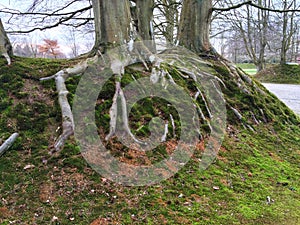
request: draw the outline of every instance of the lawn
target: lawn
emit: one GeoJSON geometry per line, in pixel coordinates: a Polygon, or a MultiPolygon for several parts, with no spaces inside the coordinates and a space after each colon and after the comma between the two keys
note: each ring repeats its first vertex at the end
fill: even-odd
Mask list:
{"type": "Polygon", "coordinates": [[[270,83],[294,84],[300,84],[300,65],[291,65],[285,64],[287,65],[274,65],[271,67],[269,67],[255,75],[255,78],[261,82],[270,83]]]}
{"type": "Polygon", "coordinates": [[[241,68],[241,69],[250,75],[255,75],[257,72],[256,66],[254,64],[250,63],[241,63],[236,65],[241,68]]]}

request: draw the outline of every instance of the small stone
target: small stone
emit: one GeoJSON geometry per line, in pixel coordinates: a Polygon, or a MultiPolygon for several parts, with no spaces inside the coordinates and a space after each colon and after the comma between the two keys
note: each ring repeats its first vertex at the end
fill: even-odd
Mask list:
{"type": "Polygon", "coordinates": [[[215,190],[219,190],[221,189],[217,186],[213,186],[213,189],[215,190]]]}

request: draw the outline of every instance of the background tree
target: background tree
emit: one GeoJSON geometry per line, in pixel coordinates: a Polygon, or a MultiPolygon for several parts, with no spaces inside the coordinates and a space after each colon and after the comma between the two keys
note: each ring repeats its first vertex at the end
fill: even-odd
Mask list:
{"type": "MultiPolygon", "coordinates": [[[[280,59],[280,63],[284,65],[287,61],[287,53],[288,51],[291,47],[292,40],[295,33],[297,33],[296,30],[297,26],[296,25],[295,16],[295,12],[290,12],[292,13],[287,12],[283,12],[282,17],[282,35],[281,42],[280,59]]],[[[297,5],[296,4],[296,0],[288,1],[287,0],[283,0],[282,3],[283,10],[294,9],[296,9],[297,5]]]]}
{"type": "Polygon", "coordinates": [[[181,11],[182,5],[182,0],[156,0],[154,8],[155,12],[155,16],[154,25],[156,38],[160,38],[161,37],[168,42],[173,44],[177,43],[178,39],[178,36],[177,38],[180,17],[179,16],[181,11]]]}
{"type": "MultiPolygon", "coordinates": [[[[236,9],[234,9],[225,15],[226,20],[221,15],[221,20],[225,21],[222,24],[227,21],[231,25],[231,29],[229,31],[231,35],[235,35],[234,41],[238,41],[237,39],[243,40],[243,47],[245,50],[245,52],[256,66],[258,71],[264,69],[265,65],[265,50],[267,45],[268,25],[270,18],[269,12],[265,10],[254,8],[248,5],[244,5],[246,6],[236,9]]],[[[260,0],[256,2],[260,6],[265,8],[269,8],[271,4],[269,0],[260,0]]],[[[231,7],[236,4],[231,1],[222,1],[221,5],[223,7],[226,5],[231,7]]],[[[234,50],[234,54],[236,57],[236,48],[230,50],[234,50]]]]}
{"type": "MultiPolygon", "coordinates": [[[[239,1],[227,0],[223,1],[217,1],[215,6],[218,10],[214,12],[218,15],[213,17],[219,22],[214,24],[220,23],[219,29],[222,31],[227,33],[226,37],[235,36],[235,37],[230,38],[236,40],[236,38],[243,40],[244,44],[243,44],[246,54],[243,54],[239,62],[243,61],[247,57],[256,65],[258,70],[260,70],[264,68],[265,61],[272,62],[277,62],[281,61],[281,55],[285,52],[290,56],[294,54],[292,50],[297,46],[291,47],[291,45],[296,42],[291,41],[295,38],[296,26],[298,18],[299,9],[299,4],[294,1],[288,1],[287,6],[284,6],[284,2],[282,0],[272,1],[267,0],[245,1],[239,1]],[[222,29],[222,24],[224,28],[227,22],[226,28],[230,23],[232,28],[226,29],[222,29]],[[288,47],[288,51],[284,49],[288,47]],[[286,47],[282,44],[285,43],[286,47]]],[[[228,48],[229,51],[234,51],[234,48],[228,48]]],[[[233,45],[229,41],[228,39],[228,44],[233,45]]],[[[233,52],[230,54],[234,56],[233,52]]]]}
{"type": "Polygon", "coordinates": [[[67,34],[64,35],[64,38],[69,45],[68,46],[70,47],[71,51],[71,58],[74,58],[78,56],[79,54],[80,47],[77,38],[78,40],[76,29],[72,27],[72,28],[67,31],[67,34]]]}
{"type": "Polygon", "coordinates": [[[60,46],[58,45],[58,41],[56,40],[44,39],[44,44],[38,46],[39,53],[43,55],[44,57],[48,55],[49,56],[55,58],[55,59],[59,57],[61,58],[63,55],[63,54],[60,50],[60,46]]]}

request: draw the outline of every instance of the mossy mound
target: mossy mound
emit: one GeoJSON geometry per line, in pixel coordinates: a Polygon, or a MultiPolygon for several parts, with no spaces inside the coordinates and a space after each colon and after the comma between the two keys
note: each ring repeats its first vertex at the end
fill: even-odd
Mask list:
{"type": "Polygon", "coordinates": [[[0,64],[0,96],[1,100],[0,107],[0,111],[1,115],[0,120],[0,138],[5,138],[14,132],[19,132],[24,145],[27,148],[38,148],[39,146],[48,146],[49,137],[44,133],[53,121],[56,123],[61,120],[58,114],[57,116],[57,108],[54,107],[56,99],[55,94],[55,86],[49,82],[40,83],[39,78],[46,76],[50,76],[56,73],[61,68],[69,65],[69,62],[65,60],[61,60],[35,59],[14,57],[12,66],[7,66],[4,60],[1,59],[0,64]],[[33,137],[37,140],[33,143],[32,143],[33,137]]]}
{"type": "Polygon", "coordinates": [[[300,65],[291,65],[285,64],[287,65],[276,65],[268,68],[260,72],[255,75],[255,78],[262,82],[269,83],[291,84],[300,84],[300,65]]]}
{"type": "MultiPolygon", "coordinates": [[[[0,224],[92,224],[195,224],[296,224],[300,221],[299,168],[300,154],[299,150],[300,136],[299,118],[259,83],[238,73],[233,76],[229,67],[217,62],[210,62],[215,73],[224,83],[222,90],[227,102],[228,124],[224,141],[216,161],[205,171],[199,170],[199,156],[202,152],[196,150],[195,154],[186,166],[171,178],[153,186],[141,187],[126,187],[111,182],[92,170],[80,154],[80,150],[73,139],[69,140],[60,154],[50,157],[48,151],[60,132],[61,118],[54,81],[39,82],[38,78],[52,75],[72,62],[56,60],[32,59],[15,58],[13,64],[9,67],[5,65],[5,60],[0,58],[0,138],[4,141],[12,132],[19,132],[21,136],[8,152],[0,158],[0,172],[1,176],[0,189],[0,224]],[[238,118],[232,109],[236,109],[243,117],[238,118]],[[28,164],[33,166],[25,168],[28,164]]],[[[163,112],[172,112],[173,108],[161,99],[145,98],[137,104],[130,115],[133,132],[138,136],[149,136],[148,123],[152,117],[158,115],[164,118],[163,112]]],[[[97,103],[95,115],[100,134],[109,132],[109,111],[114,93],[114,78],[112,77],[101,90],[97,103]]],[[[142,163],[143,157],[115,143],[108,143],[114,155],[121,160],[142,163]]],[[[188,91],[193,92],[193,79],[184,79],[176,74],[176,69],[168,68],[174,80],[188,91]]],[[[150,75],[148,73],[133,71],[128,68],[121,82],[123,86],[141,77],[150,75]]],[[[161,160],[167,156],[166,148],[162,147],[155,152],[149,152],[147,156],[152,160],[161,160]]],[[[72,103],[79,77],[74,77],[67,81],[67,86],[70,91],[69,99],[72,103]]],[[[180,125],[174,116],[175,122],[180,125]]]]}

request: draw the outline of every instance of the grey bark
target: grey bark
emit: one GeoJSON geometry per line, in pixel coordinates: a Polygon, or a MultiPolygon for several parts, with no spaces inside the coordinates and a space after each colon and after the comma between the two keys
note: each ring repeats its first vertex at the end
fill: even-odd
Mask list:
{"type": "MultiPolygon", "coordinates": [[[[291,46],[291,43],[292,37],[295,31],[295,21],[294,23],[295,12],[290,13],[288,12],[284,12],[283,15],[282,36],[280,54],[280,64],[285,64],[287,60],[287,53],[291,46]]],[[[296,8],[296,1],[294,0],[289,3],[288,4],[287,0],[284,0],[283,3],[284,10],[291,9],[292,7],[296,8]]]]}
{"type": "Polygon", "coordinates": [[[52,153],[56,152],[62,149],[66,141],[74,132],[74,123],[73,116],[70,105],[67,98],[68,93],[69,93],[66,87],[65,81],[71,76],[78,75],[82,74],[86,69],[89,63],[97,59],[97,57],[96,57],[89,59],[85,60],[71,68],[69,68],[62,70],[58,72],[54,75],[50,77],[44,78],[41,79],[42,82],[44,80],[55,79],[56,87],[58,95],[59,103],[61,109],[62,117],[62,133],[58,138],[55,143],[54,146],[52,153]]]}
{"type": "Polygon", "coordinates": [[[15,133],[11,135],[0,147],[0,156],[2,156],[12,145],[18,137],[20,135],[17,133],[15,133]]]}
{"type": "Polygon", "coordinates": [[[117,46],[125,43],[129,41],[130,33],[130,22],[131,18],[130,13],[130,6],[128,0],[92,0],[93,9],[94,13],[95,31],[96,36],[95,39],[94,52],[100,49],[103,53],[106,48],[117,46]]]}
{"type": "Polygon", "coordinates": [[[4,56],[6,59],[9,65],[11,64],[11,60],[10,56],[13,55],[12,46],[8,37],[5,31],[0,17],[0,54],[4,56]]]}
{"type": "Polygon", "coordinates": [[[183,2],[183,6],[181,14],[180,24],[178,38],[179,36],[179,44],[197,53],[206,53],[211,51],[211,47],[209,35],[210,25],[211,21],[212,7],[212,0],[186,0],[183,2]]]}
{"type": "Polygon", "coordinates": [[[143,40],[153,40],[153,14],[154,1],[152,0],[138,0],[137,2],[136,0],[136,4],[137,24],[137,29],[138,33],[143,40]]]}

